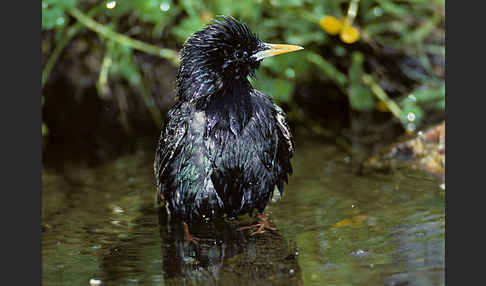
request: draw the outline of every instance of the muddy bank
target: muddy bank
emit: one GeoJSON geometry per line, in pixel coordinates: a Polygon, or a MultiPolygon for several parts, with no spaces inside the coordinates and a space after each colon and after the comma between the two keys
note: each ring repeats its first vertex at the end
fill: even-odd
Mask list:
{"type": "Polygon", "coordinates": [[[431,127],[423,131],[419,131],[414,137],[404,139],[387,147],[380,153],[373,156],[365,162],[366,166],[379,169],[390,168],[408,167],[413,169],[422,170],[440,177],[444,182],[445,178],[445,120],[441,123],[431,127]]]}

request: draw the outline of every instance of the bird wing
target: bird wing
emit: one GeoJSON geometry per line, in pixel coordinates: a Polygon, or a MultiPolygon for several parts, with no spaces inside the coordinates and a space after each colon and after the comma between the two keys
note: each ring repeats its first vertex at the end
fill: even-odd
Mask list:
{"type": "Polygon", "coordinates": [[[276,154],[277,162],[276,166],[277,174],[277,178],[278,178],[276,183],[281,195],[283,194],[283,182],[288,183],[288,176],[293,173],[292,167],[290,159],[293,155],[294,149],[293,138],[286,120],[285,114],[283,110],[278,106],[274,103],[275,116],[278,133],[279,138],[276,150],[276,154]]]}
{"type": "Polygon", "coordinates": [[[179,146],[187,131],[187,117],[185,114],[185,109],[182,107],[183,103],[179,102],[169,111],[164,123],[165,128],[163,130],[158,142],[154,164],[154,170],[157,183],[157,193],[156,198],[158,203],[163,200],[162,183],[167,171],[167,168],[179,148],[179,146]]]}
{"type": "Polygon", "coordinates": [[[289,126],[288,125],[286,120],[285,113],[278,105],[274,104],[275,112],[276,110],[276,115],[277,125],[282,136],[284,137],[285,141],[286,149],[287,149],[289,153],[289,157],[292,157],[292,155],[294,151],[293,141],[289,126]]]}
{"type": "Polygon", "coordinates": [[[268,105],[272,108],[272,114],[274,121],[277,139],[278,140],[272,141],[277,144],[272,145],[270,153],[272,157],[261,157],[265,165],[270,165],[275,171],[277,187],[282,195],[283,191],[283,183],[287,182],[288,176],[293,172],[290,160],[293,155],[294,147],[293,138],[285,116],[285,112],[277,105],[273,103],[270,97],[255,89],[254,95],[259,98],[264,100],[265,104],[268,105]]]}

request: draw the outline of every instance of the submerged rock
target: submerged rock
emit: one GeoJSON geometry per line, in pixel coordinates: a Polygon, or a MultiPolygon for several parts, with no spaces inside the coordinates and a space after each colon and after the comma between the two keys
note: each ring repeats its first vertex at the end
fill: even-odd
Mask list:
{"type": "Polygon", "coordinates": [[[383,153],[371,157],[365,164],[367,167],[378,168],[383,168],[409,166],[414,169],[419,169],[438,176],[443,180],[445,179],[445,120],[441,123],[423,132],[418,132],[416,136],[403,142],[395,143],[385,149],[383,153]]]}

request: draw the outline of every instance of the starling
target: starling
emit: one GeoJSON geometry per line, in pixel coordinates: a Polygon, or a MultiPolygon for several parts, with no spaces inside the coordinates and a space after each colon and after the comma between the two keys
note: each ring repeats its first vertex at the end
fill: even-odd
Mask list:
{"type": "Polygon", "coordinates": [[[270,97],[253,88],[248,77],[253,77],[262,60],[267,57],[303,49],[299,46],[264,43],[244,24],[231,17],[222,16],[209,24],[202,30],[194,33],[184,44],[181,53],[181,63],[177,78],[177,101],[168,113],[156,150],[154,167],[157,191],[156,198],[158,204],[165,202],[168,213],[183,220],[188,240],[193,240],[187,228],[191,223],[221,217],[232,219],[244,214],[253,214],[255,207],[259,214],[258,233],[266,229],[273,229],[266,220],[264,210],[276,187],[282,193],[284,183],[292,172],[290,159],[294,149],[291,135],[283,110],[271,101],[270,97]]]}

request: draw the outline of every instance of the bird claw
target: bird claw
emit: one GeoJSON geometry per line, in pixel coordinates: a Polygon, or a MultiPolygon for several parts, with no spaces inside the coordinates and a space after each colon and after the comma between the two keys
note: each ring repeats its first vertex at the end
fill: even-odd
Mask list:
{"type": "Polygon", "coordinates": [[[267,215],[263,214],[262,215],[258,215],[259,222],[253,225],[245,226],[239,228],[238,230],[240,231],[245,229],[249,229],[253,228],[258,227],[258,229],[250,234],[250,236],[254,236],[252,235],[263,233],[265,230],[266,229],[273,231],[277,230],[277,228],[270,226],[270,225],[267,220],[267,215]]]}
{"type": "Polygon", "coordinates": [[[197,237],[190,234],[188,226],[185,222],[184,224],[185,230],[185,237],[186,241],[188,241],[194,243],[196,245],[198,245],[200,240],[201,239],[197,237]]]}
{"type": "Polygon", "coordinates": [[[194,243],[195,245],[199,245],[200,238],[193,236],[189,234],[185,234],[187,235],[185,237],[186,241],[194,243]]]}

